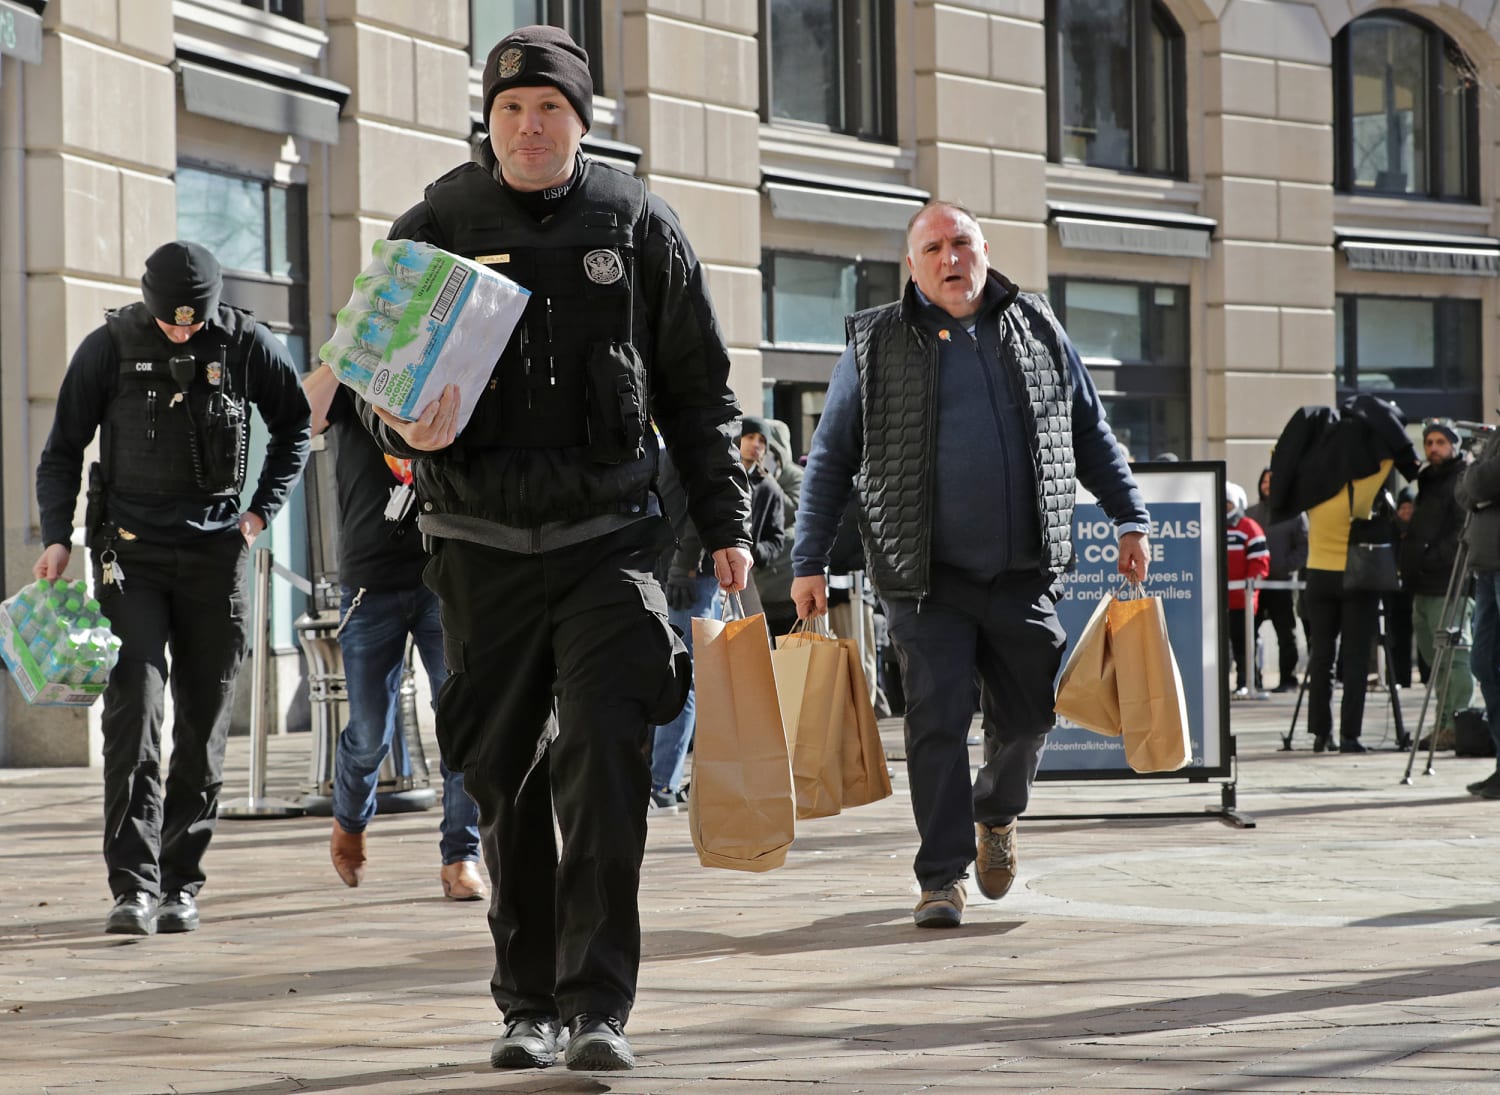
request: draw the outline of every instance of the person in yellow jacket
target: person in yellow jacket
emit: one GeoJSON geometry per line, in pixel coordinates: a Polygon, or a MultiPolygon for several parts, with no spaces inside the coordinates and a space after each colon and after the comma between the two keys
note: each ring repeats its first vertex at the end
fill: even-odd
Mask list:
{"type": "Polygon", "coordinates": [[[1393,460],[1382,460],[1378,472],[1352,481],[1353,494],[1345,490],[1308,509],[1309,553],[1305,576],[1304,601],[1308,628],[1309,660],[1307,673],[1309,728],[1314,736],[1314,752],[1366,753],[1360,738],[1366,695],[1366,670],[1377,627],[1379,593],[1344,589],[1344,573],[1352,521],[1369,518],[1375,501],[1393,466],[1393,460]],[[1338,742],[1333,740],[1332,691],[1335,648],[1341,644],[1340,659],[1343,685],[1338,742]]]}

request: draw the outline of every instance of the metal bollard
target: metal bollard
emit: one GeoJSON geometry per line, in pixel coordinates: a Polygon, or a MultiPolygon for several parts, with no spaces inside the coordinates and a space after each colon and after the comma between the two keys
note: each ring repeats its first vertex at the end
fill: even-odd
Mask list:
{"type": "Polygon", "coordinates": [[[255,554],[255,582],[253,596],[251,670],[252,688],[249,732],[251,748],[248,797],[221,802],[217,815],[227,818],[293,817],[303,814],[303,808],[285,800],[266,797],[266,723],[270,665],[270,599],[273,561],[270,549],[258,549],[255,554]]]}

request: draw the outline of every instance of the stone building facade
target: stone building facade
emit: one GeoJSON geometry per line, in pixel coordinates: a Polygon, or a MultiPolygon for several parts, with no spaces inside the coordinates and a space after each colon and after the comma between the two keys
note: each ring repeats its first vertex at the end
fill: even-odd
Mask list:
{"type": "MultiPolygon", "coordinates": [[[[1137,460],[1161,453],[1227,461],[1231,478],[1252,484],[1289,412],[1360,388],[1393,394],[1411,414],[1479,418],[1494,413],[1500,233],[1495,222],[1500,6],[1492,1],[1370,3],[1366,0],[128,0],[0,0],[0,473],[6,589],[22,584],[39,549],[33,474],[70,352],[107,309],[135,298],[144,257],[161,241],[186,236],[214,246],[231,272],[228,300],[255,308],[304,364],[312,359],[370,246],[433,178],[466,156],[479,131],[479,66],[488,47],[519,16],[563,24],[594,53],[597,104],[586,150],[635,169],[677,208],[709,275],[742,403],[789,421],[798,451],[806,449],[842,339],[843,314],[899,292],[906,218],[930,195],[961,201],[979,216],[994,263],[1026,288],[1049,290],[1137,460]]],[[[8,684],[0,729],[0,765],[87,764],[98,756],[86,713],[26,708],[8,684]]],[[[289,569],[318,578],[332,565],[325,468],[317,470],[265,539],[289,569]]],[[[283,657],[281,719],[294,718],[297,667],[291,621],[304,602],[278,581],[273,639],[283,657]]]]}

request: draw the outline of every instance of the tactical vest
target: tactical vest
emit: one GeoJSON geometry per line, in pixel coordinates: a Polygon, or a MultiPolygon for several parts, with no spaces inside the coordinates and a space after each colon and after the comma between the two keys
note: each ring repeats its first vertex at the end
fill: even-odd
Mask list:
{"type": "Polygon", "coordinates": [[[248,350],[256,327],[252,314],[221,304],[214,323],[194,337],[190,346],[172,344],[163,336],[143,302],[106,313],[106,321],[119,365],[114,392],[104,416],[101,443],[105,481],[109,489],[133,494],[166,495],[208,500],[238,495],[245,481],[248,446],[246,383],[248,350]]]}
{"type": "MultiPolygon", "coordinates": [[[[850,315],[846,325],[858,368],[864,440],[859,478],[863,530],[872,582],[883,595],[921,597],[930,590],[933,486],[930,480],[936,464],[938,345],[931,333],[907,317],[908,300],[850,315]]],[[[1069,367],[1052,323],[1050,308],[1041,296],[1024,292],[998,314],[1001,361],[1011,363],[1025,393],[1022,402],[1034,465],[1044,569],[1060,574],[1072,561],[1071,533],[1076,471],[1072,448],[1072,397],[1069,367]]]]}
{"type": "Polygon", "coordinates": [[[640,508],[655,472],[656,445],[650,434],[647,328],[638,284],[639,248],[644,233],[646,189],[631,175],[591,162],[557,212],[542,223],[515,205],[493,176],[476,163],[464,164],[429,186],[425,199],[443,248],[485,264],[532,292],[517,330],[502,353],[466,427],[452,448],[417,461],[418,493],[440,509],[522,526],[640,508]]]}

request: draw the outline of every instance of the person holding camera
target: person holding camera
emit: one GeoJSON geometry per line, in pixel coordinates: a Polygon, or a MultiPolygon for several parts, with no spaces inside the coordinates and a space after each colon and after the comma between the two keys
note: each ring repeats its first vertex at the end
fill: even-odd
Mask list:
{"type": "Polygon", "coordinates": [[[205,882],[202,861],[214,831],[235,680],[246,646],[249,611],[245,562],[250,544],[284,505],[308,458],[311,414],[294,365],[281,341],[248,312],[223,304],[220,265],[207,247],[174,240],[148,256],[141,284],[144,300],[113,311],[76,349],[57,396],[55,419],[36,472],[44,550],[32,568],[36,579],[57,579],[70,562],[72,527],[85,450],[99,430],[101,460],[91,468],[86,529],[96,596],[122,646],[103,698],[104,854],[114,903],[104,931],[120,934],[193,931],[199,924],[196,896],[205,882]],[[269,430],[264,463],[248,508],[239,505],[247,468],[252,404],[269,430]],[[160,771],[168,649],[174,712],[172,755],[165,782],[160,771]]]}

